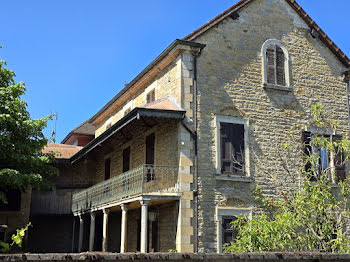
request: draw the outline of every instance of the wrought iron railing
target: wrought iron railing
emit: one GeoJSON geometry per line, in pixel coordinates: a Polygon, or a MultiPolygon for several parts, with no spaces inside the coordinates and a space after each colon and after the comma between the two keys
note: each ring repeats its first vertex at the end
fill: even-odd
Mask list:
{"type": "Polygon", "coordinates": [[[100,205],[132,196],[150,193],[174,193],[178,192],[178,167],[159,166],[149,165],[143,165],[126,172],[90,187],[72,195],[72,212],[78,212],[97,207],[100,205]]]}

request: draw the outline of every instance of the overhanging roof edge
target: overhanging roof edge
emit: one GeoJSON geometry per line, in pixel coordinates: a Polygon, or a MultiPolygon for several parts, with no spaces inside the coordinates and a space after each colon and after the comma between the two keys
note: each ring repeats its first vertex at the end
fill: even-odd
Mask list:
{"type": "Polygon", "coordinates": [[[162,118],[183,119],[185,116],[185,111],[175,110],[152,109],[142,108],[136,107],[138,108],[133,109],[130,113],[125,116],[112,126],[99,136],[91,141],[82,149],[70,158],[70,161],[72,164],[94,149],[96,147],[102,143],[113,135],[132,121],[141,117],[155,117],[162,118]]]}

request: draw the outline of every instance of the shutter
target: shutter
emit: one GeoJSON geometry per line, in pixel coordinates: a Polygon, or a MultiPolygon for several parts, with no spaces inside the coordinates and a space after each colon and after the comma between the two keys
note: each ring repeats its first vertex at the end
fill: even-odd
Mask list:
{"type": "Polygon", "coordinates": [[[154,89],[148,93],[147,94],[147,103],[151,103],[151,102],[155,101],[155,89],[154,89]]]}
{"type": "Polygon", "coordinates": [[[155,91],[153,88],[151,95],[153,96],[151,96],[152,102],[155,101],[155,91]]]}
{"type": "Polygon", "coordinates": [[[221,172],[224,173],[232,173],[232,163],[231,159],[232,153],[232,124],[228,123],[220,123],[220,127],[221,147],[221,172]]]}
{"type": "Polygon", "coordinates": [[[130,147],[123,149],[123,173],[129,171],[130,169],[130,147]]]}
{"type": "MultiPolygon", "coordinates": [[[[334,158],[334,162],[336,173],[336,177],[337,181],[344,181],[346,177],[345,166],[344,159],[344,155],[342,151],[338,152],[338,148],[336,148],[336,151],[337,153],[334,158]]],[[[342,137],[341,135],[335,135],[334,134],[333,139],[334,142],[339,141],[343,138],[342,137]]]]}
{"type": "Polygon", "coordinates": [[[154,165],[154,161],[155,145],[155,135],[153,132],[152,134],[146,137],[146,164],[153,165],[154,165]]]}
{"type": "Polygon", "coordinates": [[[276,46],[276,74],[277,84],[280,85],[285,86],[285,74],[284,61],[285,59],[283,51],[280,47],[276,46]]]}
{"type": "Polygon", "coordinates": [[[108,180],[110,177],[110,173],[111,159],[109,158],[107,159],[105,159],[105,180],[108,180]]]}
{"type": "Polygon", "coordinates": [[[152,134],[146,137],[146,165],[148,165],[150,166],[147,166],[146,181],[154,180],[155,178],[154,161],[155,163],[155,135],[153,132],[152,134]]]}
{"type": "Polygon", "coordinates": [[[267,49],[266,54],[266,67],[265,69],[267,73],[267,83],[272,84],[276,84],[275,71],[275,50],[274,46],[271,46],[267,49]]]}

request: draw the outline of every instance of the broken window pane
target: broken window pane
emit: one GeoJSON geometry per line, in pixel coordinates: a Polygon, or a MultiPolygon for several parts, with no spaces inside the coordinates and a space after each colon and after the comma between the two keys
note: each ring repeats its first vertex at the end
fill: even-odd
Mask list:
{"type": "Polygon", "coordinates": [[[223,174],[230,175],[235,174],[239,175],[243,175],[245,171],[245,167],[244,140],[244,125],[240,124],[227,123],[221,122],[220,125],[221,147],[221,171],[223,174]]]}

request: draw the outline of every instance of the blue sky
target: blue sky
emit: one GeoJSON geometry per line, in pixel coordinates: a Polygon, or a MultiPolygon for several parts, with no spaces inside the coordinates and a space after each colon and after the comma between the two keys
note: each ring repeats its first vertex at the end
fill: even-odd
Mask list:
{"type": "MultiPolygon", "coordinates": [[[[57,134],[57,141],[61,141],[69,131],[93,115],[123,87],[125,82],[129,82],[174,40],[183,37],[238,1],[234,0],[180,0],[174,1],[166,0],[132,1],[110,0],[57,0],[53,1],[41,0],[4,0],[0,0],[2,24],[0,31],[0,59],[8,61],[8,67],[15,71],[18,81],[25,81],[27,92],[24,98],[28,103],[32,118],[44,117],[54,111],[58,111],[57,134]]],[[[344,52],[350,56],[350,24],[349,20],[350,0],[298,0],[298,2],[344,52]]],[[[51,133],[54,123],[50,122],[46,132],[47,136],[51,133]]]]}

